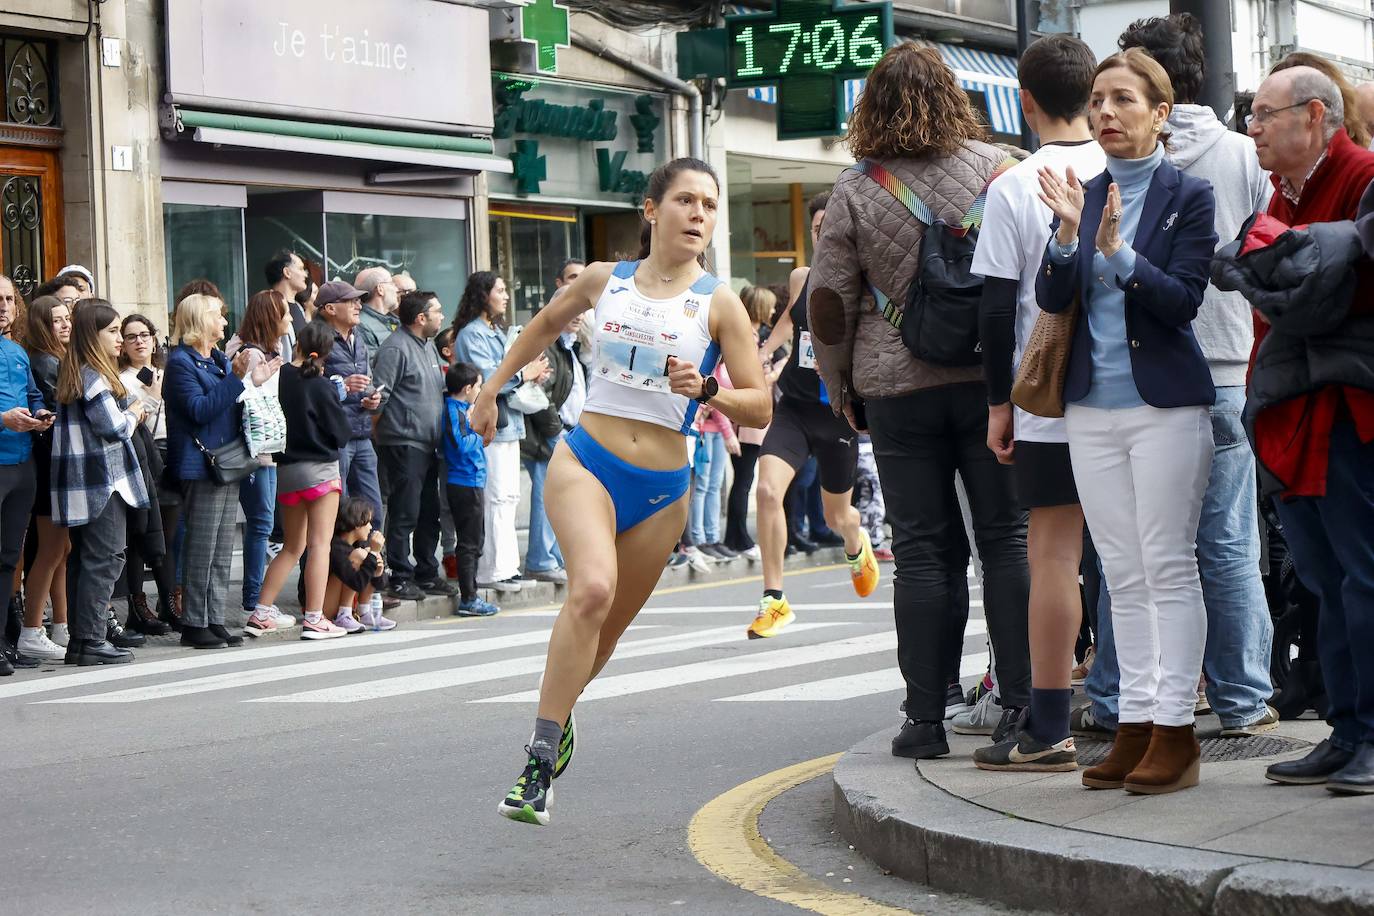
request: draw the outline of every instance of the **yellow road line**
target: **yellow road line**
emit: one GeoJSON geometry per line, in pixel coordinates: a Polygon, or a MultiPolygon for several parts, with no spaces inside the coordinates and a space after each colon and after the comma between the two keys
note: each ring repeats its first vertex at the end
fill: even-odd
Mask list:
{"type": "Polygon", "coordinates": [[[892,907],[854,893],[837,890],[808,875],[779,856],[759,834],[758,820],[766,804],[784,792],[830,771],[841,755],[837,753],[775,771],[735,787],[709,802],[695,814],[688,828],[689,846],[699,862],[722,879],[749,892],[825,916],[882,916],[911,913],[906,909],[892,907]]]}
{"type": "MultiPolygon", "coordinates": [[[[701,582],[655,590],[654,596],[673,594],[762,581],[763,577],[761,574],[710,582],[701,582]]],[[[816,573],[847,569],[847,564],[830,564],[793,571],[788,569],[786,576],[790,578],[816,573]]],[[[561,608],[561,603],[552,603],[543,605],[502,611],[502,616],[513,617],[537,611],[555,610],[561,608]]],[[[485,618],[467,618],[454,617],[443,619],[422,621],[425,625],[436,626],[453,625],[483,620],[485,618]]]]}

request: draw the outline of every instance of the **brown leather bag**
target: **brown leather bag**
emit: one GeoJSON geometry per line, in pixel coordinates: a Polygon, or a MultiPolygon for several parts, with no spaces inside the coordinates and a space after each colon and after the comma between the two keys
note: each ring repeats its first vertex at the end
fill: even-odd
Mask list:
{"type": "Polygon", "coordinates": [[[1062,418],[1064,414],[1064,390],[1070,349],[1080,306],[1079,298],[1076,294],[1069,308],[1059,313],[1040,312],[1021,359],[1011,394],[1012,403],[1031,414],[1046,418],[1062,418]]]}

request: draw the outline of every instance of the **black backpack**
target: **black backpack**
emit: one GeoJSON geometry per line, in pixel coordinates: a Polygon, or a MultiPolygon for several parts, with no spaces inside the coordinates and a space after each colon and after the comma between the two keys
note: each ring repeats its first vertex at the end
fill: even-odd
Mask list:
{"type": "Polygon", "coordinates": [[[870,284],[882,315],[901,333],[903,343],[917,359],[937,365],[963,367],[981,364],[981,344],[979,338],[979,309],[984,281],[971,271],[987,189],[993,180],[1016,163],[1009,158],[990,177],[957,228],[933,217],[929,208],[905,183],[872,159],[862,160],[853,167],[879,184],[927,226],[918,252],[919,268],[901,309],[870,284]]]}

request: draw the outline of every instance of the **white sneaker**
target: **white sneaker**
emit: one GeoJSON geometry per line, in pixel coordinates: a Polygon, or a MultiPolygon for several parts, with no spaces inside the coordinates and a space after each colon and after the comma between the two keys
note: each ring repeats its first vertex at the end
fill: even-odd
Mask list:
{"type": "Polygon", "coordinates": [[[751,562],[761,562],[761,550],[757,544],[743,552],[743,556],[751,562]]]}
{"type": "Polygon", "coordinates": [[[952,730],[958,734],[973,735],[992,735],[1002,717],[1003,710],[996,697],[991,691],[982,696],[972,708],[953,717],[952,730]]]}
{"type": "Polygon", "coordinates": [[[693,570],[702,573],[708,573],[712,571],[714,565],[710,558],[709,558],[694,546],[688,546],[683,548],[682,553],[688,558],[688,563],[693,570]]]}
{"type": "Polygon", "coordinates": [[[53,623],[50,638],[53,643],[57,645],[65,648],[68,644],[70,640],[68,624],[64,623],[53,623]]]}
{"type": "Polygon", "coordinates": [[[41,627],[35,628],[22,628],[16,649],[19,655],[29,658],[58,661],[65,659],[65,649],[50,640],[45,630],[41,627]]]}
{"type": "Polygon", "coordinates": [[[297,621],[293,616],[283,613],[274,605],[272,608],[272,617],[274,621],[276,629],[284,629],[294,627],[297,621]]]}
{"type": "Polygon", "coordinates": [[[269,540],[266,549],[266,555],[268,562],[275,559],[281,553],[284,548],[284,543],[269,540]]]}

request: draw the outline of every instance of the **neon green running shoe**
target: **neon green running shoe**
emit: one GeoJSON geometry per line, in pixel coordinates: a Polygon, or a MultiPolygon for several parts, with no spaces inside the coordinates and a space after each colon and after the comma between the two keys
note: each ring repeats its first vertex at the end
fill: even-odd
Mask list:
{"type": "Polygon", "coordinates": [[[563,729],[562,738],[560,742],[555,768],[553,774],[554,780],[558,778],[567,770],[575,751],[575,714],[571,710],[563,729]]]}
{"type": "Polygon", "coordinates": [[[553,770],[543,759],[539,757],[527,746],[528,762],[514,786],[498,807],[498,813],[509,819],[526,823],[544,826],[549,824],[552,799],[551,783],[553,778],[553,770]]]}

